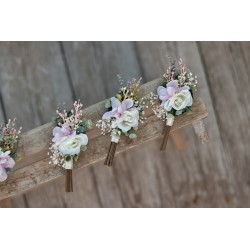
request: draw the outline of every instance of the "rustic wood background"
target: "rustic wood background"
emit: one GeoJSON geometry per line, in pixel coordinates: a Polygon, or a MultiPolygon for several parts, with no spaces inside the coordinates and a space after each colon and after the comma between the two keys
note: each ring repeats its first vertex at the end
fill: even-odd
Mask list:
{"type": "Polygon", "coordinates": [[[80,99],[88,106],[111,96],[117,92],[116,74],[120,73],[126,79],[142,76],[145,83],[161,76],[168,65],[167,55],[177,58],[182,57],[191,70],[198,75],[200,84],[200,95],[208,107],[209,115],[205,122],[209,131],[210,141],[207,145],[201,145],[191,126],[181,130],[187,142],[187,149],[178,151],[170,140],[167,153],[159,152],[159,139],[134,150],[122,154],[115,159],[115,165],[112,169],[101,165],[77,171],[74,176],[74,193],[68,195],[64,191],[64,179],[62,179],[1,203],[0,206],[25,207],[250,207],[250,128],[250,42],[84,42],[0,42],[0,116],[1,120],[16,117],[25,131],[48,122],[59,102],[65,102],[71,104],[74,99],[80,99]]]}

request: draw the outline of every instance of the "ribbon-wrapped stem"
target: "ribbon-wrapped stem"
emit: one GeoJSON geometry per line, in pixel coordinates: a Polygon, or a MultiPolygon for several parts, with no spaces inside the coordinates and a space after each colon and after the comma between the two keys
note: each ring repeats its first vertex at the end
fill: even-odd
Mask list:
{"type": "Polygon", "coordinates": [[[65,172],[66,177],[65,181],[66,181],[65,185],[66,189],[66,192],[73,192],[73,178],[72,174],[73,166],[73,158],[70,156],[68,156],[65,163],[65,168],[66,174],[65,172]]]}
{"type": "Polygon", "coordinates": [[[166,149],[167,144],[171,128],[174,122],[174,116],[171,114],[167,114],[166,117],[166,123],[164,131],[164,134],[162,142],[160,149],[161,151],[165,151],[166,149]]]}
{"type": "Polygon", "coordinates": [[[120,139],[121,132],[115,129],[113,131],[112,129],[111,136],[111,141],[108,153],[106,158],[104,162],[104,165],[111,166],[113,165],[114,156],[116,151],[117,146],[120,139]]]}

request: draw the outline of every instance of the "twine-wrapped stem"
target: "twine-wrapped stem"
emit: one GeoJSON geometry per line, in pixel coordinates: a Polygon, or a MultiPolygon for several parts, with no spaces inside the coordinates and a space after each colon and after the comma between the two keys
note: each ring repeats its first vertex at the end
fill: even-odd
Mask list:
{"type": "Polygon", "coordinates": [[[117,145],[119,143],[113,142],[111,142],[110,145],[108,153],[106,158],[104,162],[104,165],[111,166],[113,165],[114,156],[116,151],[117,145]]]}
{"type": "Polygon", "coordinates": [[[72,171],[73,167],[73,160],[71,156],[68,156],[68,159],[66,159],[65,168],[65,191],[68,192],[73,192],[73,175],[72,171]]]}
{"type": "Polygon", "coordinates": [[[174,116],[171,114],[167,114],[166,117],[166,123],[164,131],[164,134],[160,149],[161,151],[165,151],[166,149],[168,140],[172,125],[173,125],[174,121],[174,116]]]}
{"type": "Polygon", "coordinates": [[[66,187],[65,191],[68,192],[73,192],[73,180],[72,173],[72,169],[66,169],[66,182],[65,187],[66,187]]]}
{"type": "Polygon", "coordinates": [[[113,165],[114,156],[116,151],[117,146],[120,139],[121,133],[119,130],[115,129],[113,131],[112,129],[111,136],[111,141],[108,153],[106,158],[104,162],[104,165],[111,166],[113,165]]]}
{"type": "Polygon", "coordinates": [[[161,151],[165,151],[166,149],[169,136],[171,128],[171,126],[166,125],[164,130],[164,134],[162,142],[160,149],[161,151]]]}

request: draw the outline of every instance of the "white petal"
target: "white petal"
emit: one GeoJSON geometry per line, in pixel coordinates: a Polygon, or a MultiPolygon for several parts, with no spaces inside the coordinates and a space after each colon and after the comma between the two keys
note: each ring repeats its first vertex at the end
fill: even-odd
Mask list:
{"type": "Polygon", "coordinates": [[[7,175],[6,170],[2,167],[0,165],[0,182],[2,182],[6,180],[7,179],[7,175]]]}
{"type": "Polygon", "coordinates": [[[166,101],[164,105],[164,109],[167,111],[170,111],[172,108],[172,104],[171,99],[170,99],[166,101]]]}
{"type": "Polygon", "coordinates": [[[121,122],[123,123],[120,123],[116,126],[119,128],[125,133],[129,131],[131,128],[131,126],[127,125],[128,124],[121,122]]]}
{"type": "Polygon", "coordinates": [[[78,138],[79,138],[81,143],[81,145],[87,145],[88,143],[88,136],[85,134],[80,134],[75,137],[78,138]]]}
{"type": "Polygon", "coordinates": [[[112,109],[117,108],[122,105],[121,104],[121,103],[117,98],[113,97],[111,98],[112,108],[112,109]]]}

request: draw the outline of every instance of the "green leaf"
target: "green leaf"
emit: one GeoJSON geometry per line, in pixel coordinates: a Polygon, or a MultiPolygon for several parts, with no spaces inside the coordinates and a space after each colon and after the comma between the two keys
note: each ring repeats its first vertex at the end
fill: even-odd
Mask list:
{"type": "Polygon", "coordinates": [[[182,110],[178,110],[177,112],[176,110],[176,114],[177,116],[182,114],[184,112],[182,110]]]}
{"type": "Polygon", "coordinates": [[[51,120],[51,122],[56,122],[57,117],[56,119],[56,117],[52,117],[51,120]]]}
{"type": "Polygon", "coordinates": [[[135,134],[130,134],[129,137],[131,139],[136,139],[137,137],[137,135],[135,134]]]}
{"type": "Polygon", "coordinates": [[[82,126],[78,128],[77,128],[76,132],[78,133],[76,134],[86,133],[86,128],[82,126]]]}
{"type": "Polygon", "coordinates": [[[123,97],[121,94],[117,94],[116,97],[119,101],[122,101],[123,97]]]}
{"type": "Polygon", "coordinates": [[[88,120],[87,121],[87,128],[90,128],[88,129],[92,128],[93,124],[93,123],[90,119],[88,120]]]}
{"type": "Polygon", "coordinates": [[[111,101],[110,98],[107,102],[106,100],[105,107],[106,108],[108,109],[111,108],[111,101]]]}
{"type": "Polygon", "coordinates": [[[70,111],[68,111],[67,114],[68,117],[72,116],[72,112],[70,111]]]}
{"type": "Polygon", "coordinates": [[[55,123],[55,124],[57,127],[59,123],[62,124],[63,124],[63,119],[61,117],[57,117],[55,123]]]}
{"type": "Polygon", "coordinates": [[[11,168],[8,168],[6,172],[8,176],[11,174],[12,170],[11,168]]]}
{"type": "Polygon", "coordinates": [[[71,160],[71,156],[69,155],[68,154],[65,158],[66,161],[70,161],[71,160]]]}

